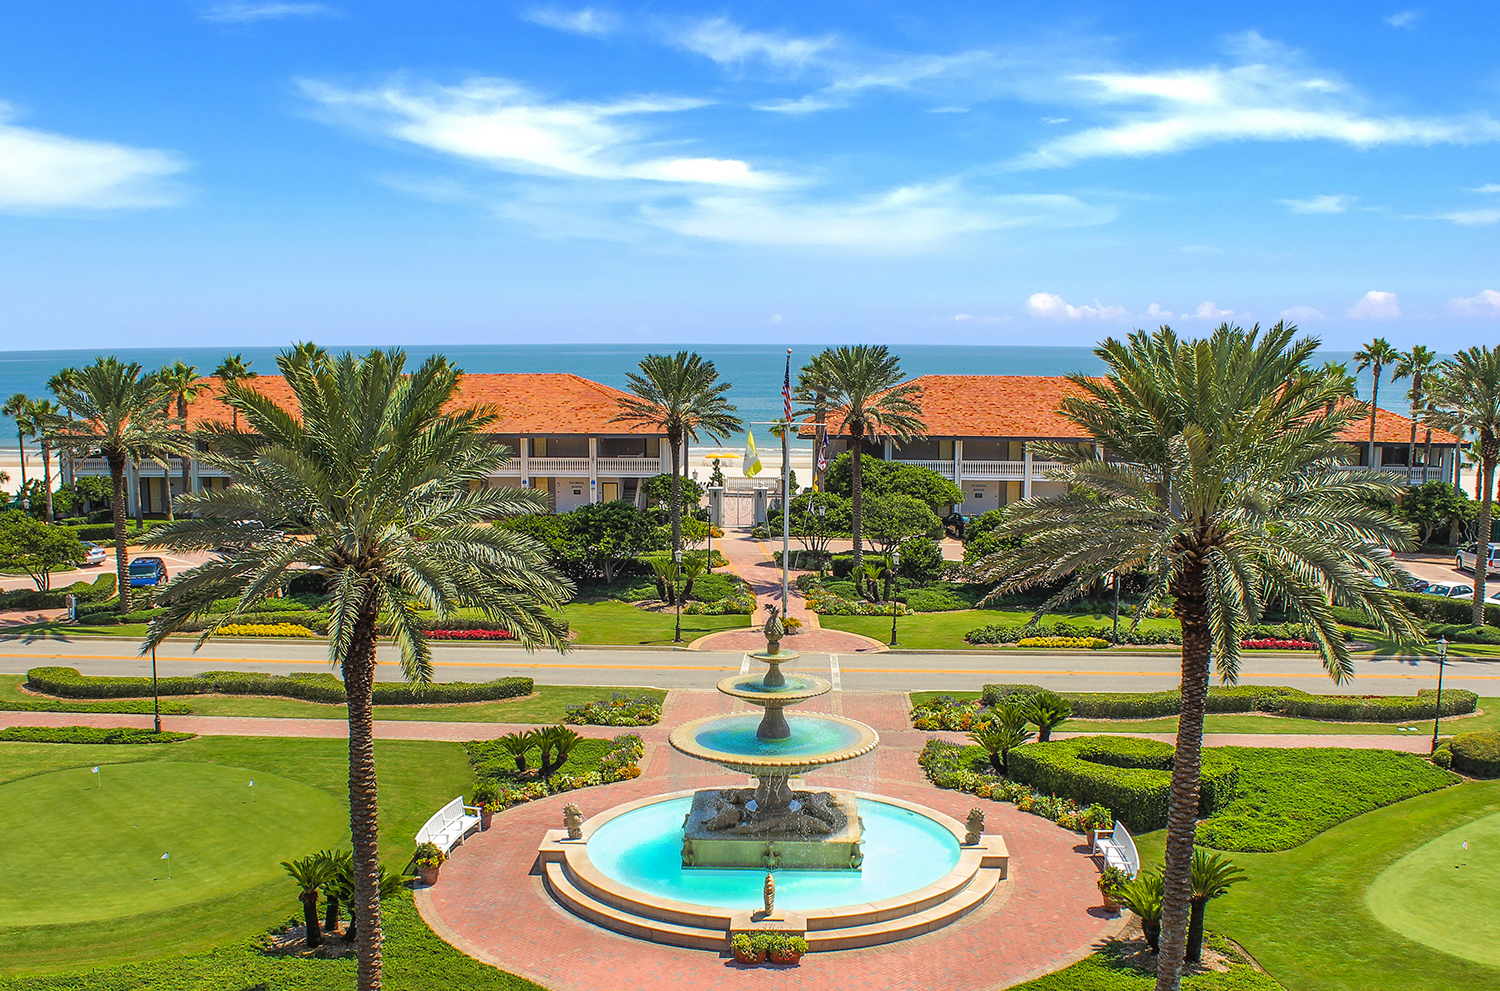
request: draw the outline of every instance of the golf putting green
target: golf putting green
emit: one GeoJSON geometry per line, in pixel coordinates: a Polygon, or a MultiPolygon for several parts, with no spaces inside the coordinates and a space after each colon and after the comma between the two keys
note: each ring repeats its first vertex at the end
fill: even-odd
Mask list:
{"type": "Polygon", "coordinates": [[[1500,814],[1491,814],[1439,836],[1403,856],[1375,878],[1364,895],[1367,907],[1382,924],[1406,937],[1434,949],[1478,963],[1500,967],[1500,814]]]}
{"type": "MultiPolygon", "coordinates": [[[[87,766],[43,774],[0,785],[0,893],[0,928],[84,923],[167,909],[231,895],[285,876],[279,864],[326,847],[347,846],[347,816],[341,803],[327,792],[263,771],[208,764],[149,761],[101,766],[97,775],[87,766]]],[[[287,880],[289,915],[297,908],[295,887],[287,880]]]]}

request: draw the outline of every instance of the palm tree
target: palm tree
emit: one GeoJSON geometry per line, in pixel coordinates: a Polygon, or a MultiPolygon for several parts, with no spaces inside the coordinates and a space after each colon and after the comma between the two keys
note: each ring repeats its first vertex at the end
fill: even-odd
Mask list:
{"type": "Polygon", "coordinates": [[[1493,486],[1497,460],[1500,456],[1500,349],[1476,346],[1456,353],[1440,365],[1437,381],[1431,384],[1430,419],[1438,426],[1477,435],[1474,445],[1479,466],[1478,489],[1480,509],[1477,527],[1478,557],[1475,569],[1472,618],[1475,626],[1483,626],[1487,575],[1485,548],[1491,539],[1493,512],[1493,486]]]}
{"type": "Polygon", "coordinates": [[[159,596],[166,611],[151,625],[143,653],[190,620],[209,621],[198,643],[310,570],[325,577],[330,596],[329,655],[343,677],[348,706],[350,811],[355,881],[352,909],[358,932],[358,988],[380,988],[382,952],[378,883],[377,784],[373,748],[372,690],[377,636],[385,628],[399,649],[406,679],[426,683],[433,675],[424,608],[443,618],[474,609],[529,647],[566,648],[566,629],[555,613],[573,587],[553,569],[544,546],[530,537],[488,524],[498,518],[546,511],[545,494],[530,490],[476,485],[500,472],[509,454],[485,434],[499,416],[491,407],[451,409],[463,373],[438,355],[408,375],[403,352],[375,350],[364,356],[345,355],[319,363],[304,354],[283,353],[277,361],[296,402],[287,407],[243,384],[227,384],[223,400],[247,418],[244,434],[221,423],[208,425],[201,459],[233,480],[228,487],[183,496],[186,516],[153,531],[150,546],[184,552],[228,545],[242,548],[177,576],[159,596]],[[228,613],[209,611],[215,600],[237,599],[228,613]]]}
{"type": "Polygon", "coordinates": [[[611,420],[657,429],[667,435],[672,461],[670,499],[671,542],[675,560],[682,550],[680,453],[686,441],[703,433],[720,441],[744,427],[735,407],[724,396],[731,386],[728,382],[720,382],[713,362],[705,360],[695,353],[681,351],[674,355],[647,355],[639,362],[639,373],[627,374],[629,394],[619,399],[620,412],[611,420]]]}
{"type": "MultiPolygon", "coordinates": [[[[804,368],[807,389],[823,397],[825,411],[837,425],[835,430],[847,432],[851,439],[851,523],[853,539],[853,563],[856,571],[863,565],[862,455],[864,437],[885,434],[902,443],[926,430],[921,418],[920,387],[904,382],[898,359],[885,345],[860,345],[825,349],[804,368]]],[[[817,415],[820,405],[815,403],[797,411],[796,416],[817,415]]]]}
{"type": "Polygon", "coordinates": [[[1368,465],[1372,470],[1375,466],[1375,440],[1379,385],[1383,366],[1397,362],[1401,356],[1385,338],[1376,338],[1353,354],[1358,372],[1370,367],[1373,371],[1373,386],[1370,407],[1370,421],[1368,451],[1368,465]]]}
{"type": "Polygon", "coordinates": [[[153,375],[143,374],[139,363],[125,363],[112,356],[101,357],[58,384],[58,399],[77,419],[65,430],[68,443],[98,448],[109,465],[112,485],[111,507],[116,555],[119,612],[130,612],[130,590],[126,544],[125,474],[127,462],[157,458],[161,452],[180,449],[183,439],[179,422],[170,415],[171,397],[161,389],[153,375]]]}
{"type": "MultiPolygon", "coordinates": [[[[205,389],[196,367],[179,360],[169,365],[165,366],[157,372],[158,382],[174,397],[177,417],[183,424],[183,429],[187,430],[188,405],[198,397],[205,389]]],[[[182,492],[188,492],[190,487],[190,457],[185,455],[182,460],[182,492]]],[[[174,518],[170,490],[170,481],[167,481],[169,519],[174,518]]]]}
{"type": "Polygon", "coordinates": [[[1227,684],[1237,679],[1241,634],[1273,602],[1296,613],[1309,626],[1328,673],[1339,684],[1352,675],[1352,663],[1332,606],[1362,609],[1387,636],[1404,644],[1421,634],[1388,586],[1402,588],[1396,568],[1372,548],[1406,546],[1411,530],[1380,505],[1403,488],[1377,473],[1345,468],[1339,434],[1358,413],[1326,377],[1297,372],[1318,345],[1314,338],[1292,340],[1295,329],[1279,324],[1263,334],[1225,325],[1206,340],[1182,341],[1168,328],[1104,341],[1095,351],[1109,369],[1103,377],[1069,376],[1080,395],[1063,399],[1057,410],[1095,444],[1040,444],[1045,456],[1063,463],[1053,476],[1068,484],[1066,494],[1024,500],[1011,506],[993,535],[1026,539],[978,562],[984,577],[997,582],[994,594],[1062,582],[1062,589],[1038,609],[1037,618],[1114,571],[1143,570],[1153,578],[1140,610],[1169,595],[1181,628],[1181,706],[1169,801],[1159,991],[1177,991],[1182,964],[1199,796],[1203,723],[1211,664],[1227,684]]]}
{"type": "Polygon", "coordinates": [[[1227,893],[1230,887],[1247,879],[1244,871],[1217,853],[1211,854],[1201,848],[1194,848],[1191,869],[1190,925],[1185,959],[1194,962],[1201,960],[1201,954],[1207,902],[1227,893]]]}
{"type": "MultiPolygon", "coordinates": [[[[1427,379],[1437,371],[1438,363],[1437,354],[1425,346],[1415,344],[1410,350],[1399,354],[1397,365],[1392,375],[1392,382],[1410,377],[1411,383],[1407,396],[1410,406],[1411,429],[1408,462],[1408,469],[1415,463],[1415,447],[1417,440],[1418,419],[1424,415],[1424,402],[1426,398],[1427,379]]],[[[1424,482],[1426,462],[1424,458],[1424,482]]]]}
{"type": "Polygon", "coordinates": [[[299,888],[299,896],[303,905],[306,947],[314,948],[322,944],[317,907],[320,887],[331,880],[330,864],[320,857],[315,855],[280,864],[299,888]]]}
{"type": "Polygon", "coordinates": [[[55,519],[51,456],[58,434],[66,428],[69,422],[65,411],[61,406],[45,399],[39,399],[31,402],[26,412],[41,450],[44,469],[44,486],[46,521],[51,522],[55,519]]]}
{"type": "Polygon", "coordinates": [[[29,419],[26,415],[31,399],[23,393],[16,393],[11,396],[0,409],[0,413],[13,418],[16,425],[20,452],[21,488],[25,489],[27,484],[26,473],[25,438],[35,432],[29,430],[29,419]]]}
{"type": "Polygon", "coordinates": [[[258,377],[258,373],[254,372],[250,367],[253,363],[244,360],[241,353],[235,353],[224,358],[211,375],[221,381],[221,401],[230,406],[232,413],[232,428],[237,431],[239,409],[226,399],[230,387],[243,380],[258,377]]]}

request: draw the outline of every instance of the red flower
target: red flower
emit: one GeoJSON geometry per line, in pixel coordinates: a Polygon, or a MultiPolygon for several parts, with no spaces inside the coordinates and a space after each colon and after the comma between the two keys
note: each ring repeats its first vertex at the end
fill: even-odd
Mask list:
{"type": "Polygon", "coordinates": [[[507,630],[490,630],[463,629],[459,630],[428,630],[423,632],[429,639],[450,640],[508,640],[513,639],[513,635],[507,630]]]}

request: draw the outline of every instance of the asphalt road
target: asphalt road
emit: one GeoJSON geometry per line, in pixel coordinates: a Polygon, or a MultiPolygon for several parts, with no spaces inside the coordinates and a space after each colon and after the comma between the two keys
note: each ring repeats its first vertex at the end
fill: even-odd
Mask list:
{"type": "MultiPolygon", "coordinates": [[[[1166,690],[1177,684],[1179,663],[1175,656],[1108,652],[1074,655],[1006,653],[808,654],[786,667],[829,678],[838,689],[852,691],[976,690],[986,682],[1031,683],[1072,691],[1166,690]]],[[[545,653],[529,654],[519,648],[489,645],[442,645],[433,650],[438,681],[481,681],[506,676],[530,676],[540,684],[654,687],[666,689],[710,688],[721,678],[749,667],[748,657],[737,653],[678,650],[581,648],[564,655],[545,653]]],[[[1355,681],[1337,690],[1313,656],[1263,655],[1243,658],[1240,682],[1288,685],[1316,693],[1409,694],[1435,685],[1438,667],[1434,659],[1357,659],[1355,681]]],[[[194,654],[191,642],[171,642],[158,651],[159,674],[235,669],[281,673],[329,670],[324,644],[255,641],[213,643],[194,654]]],[[[121,639],[27,640],[0,637],[0,673],[22,673],[33,666],[64,665],[95,675],[150,674],[150,659],[137,656],[138,643],[121,639]]],[[[1500,660],[1455,659],[1448,662],[1444,687],[1465,688],[1484,696],[1500,696],[1500,660]]],[[[380,679],[400,680],[399,656],[393,647],[380,648],[380,679]]]]}

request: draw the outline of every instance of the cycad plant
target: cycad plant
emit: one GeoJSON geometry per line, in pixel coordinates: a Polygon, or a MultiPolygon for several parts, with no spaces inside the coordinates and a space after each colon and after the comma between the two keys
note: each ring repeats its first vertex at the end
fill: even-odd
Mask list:
{"type": "Polygon", "coordinates": [[[331,877],[331,864],[317,854],[292,861],[285,861],[280,864],[299,888],[299,896],[303,906],[306,946],[314,948],[322,944],[317,907],[319,890],[331,877]]]}
{"type": "Polygon", "coordinates": [[[1226,894],[1230,887],[1247,879],[1244,871],[1218,853],[1211,854],[1205,849],[1195,848],[1192,860],[1191,877],[1192,884],[1190,920],[1185,960],[1196,962],[1201,959],[1207,902],[1226,894]]]}
{"type": "Polygon", "coordinates": [[[1045,689],[1030,696],[1024,704],[1024,713],[1027,721],[1037,727],[1038,742],[1049,742],[1052,730],[1069,719],[1072,714],[1071,704],[1061,695],[1054,691],[1045,689]]]}
{"type": "Polygon", "coordinates": [[[628,394],[619,400],[620,411],[612,420],[655,429],[666,434],[672,459],[670,500],[671,544],[675,559],[682,550],[681,506],[682,502],[680,464],[682,447],[690,440],[705,435],[722,440],[741,429],[743,422],[736,414],[738,409],[724,397],[731,383],[720,381],[714,363],[694,353],[683,351],[673,355],[647,355],[639,363],[639,372],[628,373],[628,394]]]}
{"type": "Polygon", "coordinates": [[[1119,889],[1118,896],[1121,903],[1137,915],[1142,921],[1143,933],[1152,951],[1159,952],[1162,921],[1164,882],[1162,873],[1156,870],[1141,873],[1137,877],[1126,882],[1119,889]]]}
{"type": "Polygon", "coordinates": [[[434,670],[425,629],[430,621],[473,610],[529,647],[566,648],[566,631],[556,612],[573,587],[553,569],[544,546],[530,537],[490,524],[501,517],[547,511],[545,496],[535,491],[484,485],[503,466],[508,453],[486,433],[498,416],[492,408],[456,406],[461,371],[439,355],[408,374],[403,353],[377,351],[319,361],[300,350],[277,359],[296,404],[286,407],[254,389],[230,382],[222,398],[244,418],[245,433],[218,425],[206,429],[203,461],[228,475],[229,486],[182,497],[186,517],[153,531],[150,546],[185,552],[228,546],[239,548],[176,577],[159,597],[166,610],[152,625],[142,651],[149,650],[189,621],[207,622],[199,644],[308,572],[325,578],[329,599],[329,656],[344,678],[349,723],[350,803],[358,942],[358,988],[381,987],[381,937],[378,883],[377,785],[373,746],[372,692],[377,636],[388,629],[408,681],[430,682],[434,670]],[[228,612],[210,611],[215,601],[234,599],[228,612]]]}
{"type": "Polygon", "coordinates": [[[126,543],[126,514],[125,481],[127,462],[159,458],[163,453],[181,450],[185,439],[178,420],[171,415],[170,398],[153,375],[143,374],[140,364],[123,362],[112,356],[100,357],[57,381],[56,393],[61,403],[76,417],[65,426],[64,443],[97,448],[108,463],[112,485],[111,507],[116,555],[119,612],[129,613],[131,600],[126,543]]]}
{"type": "Polygon", "coordinates": [[[825,349],[811,360],[799,377],[798,393],[805,405],[794,416],[826,416],[833,425],[833,433],[844,432],[850,437],[851,511],[854,567],[857,573],[863,562],[862,522],[863,518],[862,463],[864,438],[881,434],[903,443],[927,429],[921,417],[920,387],[905,381],[899,360],[885,345],[858,345],[825,349]]]}
{"type": "Polygon", "coordinates": [[[1008,756],[1010,751],[1028,742],[1034,734],[1026,728],[1028,721],[1022,706],[1013,703],[999,705],[993,710],[992,717],[984,722],[975,730],[969,733],[970,741],[988,751],[991,767],[1001,775],[1008,775],[1008,756]]]}
{"type": "Polygon", "coordinates": [[[1495,471],[1500,455],[1500,348],[1474,346],[1456,353],[1440,365],[1438,379],[1431,384],[1430,419],[1436,425],[1459,433],[1476,435],[1473,448],[1479,468],[1478,479],[1479,516],[1477,525],[1478,563],[1475,569],[1472,620],[1475,627],[1484,625],[1484,603],[1487,582],[1486,547],[1491,538],[1495,471]]]}
{"type": "Polygon", "coordinates": [[[1223,325],[1209,339],[1182,341],[1168,328],[1103,342],[1095,351],[1107,368],[1103,377],[1070,376],[1079,394],[1061,401],[1058,412],[1095,443],[1037,445],[1062,465],[1053,476],[1067,484],[1066,494],[1025,500],[1011,507],[994,533],[1027,539],[977,562],[982,575],[997,583],[994,595],[1060,582],[1062,590],[1037,610],[1038,618],[1115,571],[1143,570],[1153,581],[1135,618],[1151,603],[1169,596],[1182,633],[1182,701],[1169,802],[1160,991],[1176,991],[1183,954],[1198,803],[1203,722],[1211,665],[1227,684],[1237,679],[1241,636],[1269,604],[1291,611],[1309,627],[1330,677],[1340,684],[1352,674],[1352,662],[1332,607],[1360,609],[1385,636],[1404,644],[1418,641],[1422,633],[1389,589],[1402,587],[1400,573],[1374,549],[1406,547],[1411,530],[1385,509],[1403,488],[1379,473],[1348,469],[1339,434],[1358,413],[1326,377],[1302,369],[1318,344],[1280,323],[1263,334],[1223,325]]]}
{"type": "Polygon", "coordinates": [[[325,912],[323,922],[323,930],[328,933],[336,932],[340,921],[341,887],[332,882],[341,875],[352,871],[352,853],[347,850],[324,850],[315,855],[323,865],[326,878],[323,893],[325,901],[325,912]]]}

